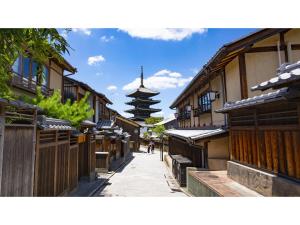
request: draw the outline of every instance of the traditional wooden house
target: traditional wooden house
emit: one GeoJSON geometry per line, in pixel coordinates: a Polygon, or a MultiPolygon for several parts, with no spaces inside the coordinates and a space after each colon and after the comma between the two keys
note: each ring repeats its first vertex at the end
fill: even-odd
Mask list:
{"type": "MultiPolygon", "coordinates": [[[[230,43],[223,45],[187,86],[171,105],[170,109],[176,109],[176,116],[179,125],[178,129],[170,130],[166,132],[169,136],[169,154],[180,154],[192,160],[192,166],[204,168],[211,170],[226,170],[229,158],[228,117],[219,113],[216,113],[215,110],[222,108],[225,102],[236,101],[255,96],[259,91],[251,91],[251,87],[270,78],[281,64],[285,62],[295,63],[300,57],[300,29],[262,29],[230,43]]],[[[262,93],[268,93],[270,90],[266,90],[262,93]]]]}
{"type": "Polygon", "coordinates": [[[98,172],[103,171],[114,170],[124,162],[131,156],[130,145],[130,134],[124,131],[123,128],[116,125],[116,121],[110,120],[100,120],[96,127],[99,131],[96,136],[97,149],[96,156],[96,168],[98,172]]]}
{"type": "Polygon", "coordinates": [[[230,161],[228,161],[228,176],[234,180],[266,196],[300,196],[300,62],[293,64],[284,64],[278,69],[278,73],[274,77],[251,88],[252,91],[274,89],[270,92],[238,101],[226,103],[224,107],[216,112],[228,113],[228,118],[230,133],[230,161]]]}
{"type": "Polygon", "coordinates": [[[22,56],[19,56],[13,65],[12,69],[13,75],[11,82],[12,89],[14,93],[18,96],[27,95],[25,96],[34,97],[35,95],[37,86],[41,86],[41,90],[44,95],[49,95],[53,93],[53,90],[60,90],[63,97],[64,95],[64,81],[65,71],[72,74],[76,73],[76,68],[75,68],[63,58],[60,60],[53,58],[49,58],[48,62],[41,66],[43,67],[39,69],[39,64],[34,61],[33,59],[22,56]],[[41,71],[41,74],[38,72],[41,71]]]}
{"type": "Polygon", "coordinates": [[[85,93],[88,92],[90,93],[89,100],[91,108],[94,109],[94,115],[90,120],[96,123],[101,119],[110,119],[110,111],[107,106],[107,104],[112,104],[112,102],[103,94],[96,91],[86,84],[77,80],[73,79],[69,77],[64,77],[64,101],[68,100],[66,99],[71,99],[71,101],[74,101],[79,100],[84,97],[85,93]]]}
{"type": "Polygon", "coordinates": [[[130,134],[130,149],[133,151],[139,151],[140,145],[140,125],[136,122],[127,118],[123,117],[119,115],[119,116],[116,117],[115,122],[116,120],[116,125],[122,128],[124,132],[126,132],[130,134]]]}

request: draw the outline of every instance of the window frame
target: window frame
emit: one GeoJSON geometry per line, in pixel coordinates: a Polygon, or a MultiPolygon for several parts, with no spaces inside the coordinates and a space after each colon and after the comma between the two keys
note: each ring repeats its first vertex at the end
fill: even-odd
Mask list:
{"type": "MultiPolygon", "coordinates": [[[[50,68],[48,65],[42,64],[42,67],[45,67],[47,71],[46,84],[44,84],[41,82],[40,75],[39,77],[37,73],[36,79],[35,81],[33,74],[33,64],[36,63],[33,59],[29,57],[25,57],[21,55],[15,60],[19,60],[18,65],[18,71],[13,70],[13,65],[12,67],[12,71],[13,73],[18,75],[19,76],[23,79],[26,79],[27,81],[32,83],[33,82],[39,85],[49,88],[50,78],[50,68]],[[24,76],[24,64],[25,58],[29,59],[29,73],[28,77],[24,76]]],[[[43,74],[43,69],[42,72],[43,74]]]]}
{"type": "Polygon", "coordinates": [[[206,113],[207,113],[211,112],[212,108],[212,102],[209,95],[209,90],[203,92],[199,95],[198,96],[198,110],[199,114],[206,113]]]}

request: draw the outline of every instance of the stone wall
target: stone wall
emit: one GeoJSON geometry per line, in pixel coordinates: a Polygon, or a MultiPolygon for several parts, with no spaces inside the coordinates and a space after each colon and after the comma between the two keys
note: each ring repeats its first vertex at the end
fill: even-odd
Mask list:
{"type": "Polygon", "coordinates": [[[290,180],[276,176],[276,175],[264,172],[260,170],[249,167],[232,161],[227,161],[227,172],[229,177],[235,181],[265,196],[300,196],[300,184],[290,180]]]}

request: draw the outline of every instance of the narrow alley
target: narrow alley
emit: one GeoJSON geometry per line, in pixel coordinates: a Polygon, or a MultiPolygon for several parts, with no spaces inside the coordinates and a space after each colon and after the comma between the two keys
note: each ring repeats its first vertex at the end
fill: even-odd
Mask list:
{"type": "Polygon", "coordinates": [[[104,187],[99,190],[94,196],[105,197],[118,197],[116,196],[125,197],[183,197],[187,195],[177,189],[177,192],[174,188],[174,181],[171,177],[169,172],[164,162],[160,161],[160,153],[157,151],[153,154],[146,153],[146,149],[142,149],[142,151],[133,153],[133,158],[126,166],[122,168],[113,175],[104,187]]]}

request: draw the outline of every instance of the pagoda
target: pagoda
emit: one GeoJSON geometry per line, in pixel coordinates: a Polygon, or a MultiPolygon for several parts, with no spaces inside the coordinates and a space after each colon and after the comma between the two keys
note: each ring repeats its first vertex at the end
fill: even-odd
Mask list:
{"type": "Polygon", "coordinates": [[[153,113],[161,111],[161,109],[158,109],[150,108],[150,106],[156,104],[160,102],[160,100],[153,100],[151,97],[158,95],[160,93],[151,90],[145,87],[143,83],[143,67],[141,67],[141,83],[138,89],[131,93],[125,96],[133,98],[133,100],[125,104],[133,106],[135,108],[124,111],[134,115],[131,119],[135,121],[145,121],[145,119],[150,117],[151,113],[153,113]]]}

